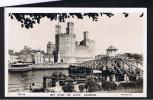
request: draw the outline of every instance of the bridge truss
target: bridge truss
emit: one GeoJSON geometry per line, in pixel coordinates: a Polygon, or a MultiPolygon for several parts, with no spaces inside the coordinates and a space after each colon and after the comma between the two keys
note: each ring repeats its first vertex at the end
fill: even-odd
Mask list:
{"type": "Polygon", "coordinates": [[[110,71],[111,73],[123,75],[127,74],[129,76],[142,76],[143,74],[143,60],[130,59],[122,57],[103,57],[100,59],[96,60],[92,60],[81,63],[79,65],[87,68],[91,68],[93,69],[105,71],[106,70],[110,71]]]}

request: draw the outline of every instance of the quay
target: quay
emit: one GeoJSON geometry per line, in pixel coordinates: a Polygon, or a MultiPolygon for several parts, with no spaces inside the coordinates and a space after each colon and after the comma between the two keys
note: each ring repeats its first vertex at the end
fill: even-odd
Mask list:
{"type": "Polygon", "coordinates": [[[65,64],[63,63],[61,64],[35,64],[31,65],[33,71],[34,70],[44,70],[47,69],[45,70],[50,69],[68,69],[69,68],[69,64],[65,64]]]}
{"type": "Polygon", "coordinates": [[[22,63],[18,64],[9,64],[9,68],[8,71],[11,72],[24,72],[32,70],[53,70],[58,69],[59,70],[64,69],[68,69],[70,65],[71,64],[63,64],[65,63],[59,64],[31,64],[22,63]]]}

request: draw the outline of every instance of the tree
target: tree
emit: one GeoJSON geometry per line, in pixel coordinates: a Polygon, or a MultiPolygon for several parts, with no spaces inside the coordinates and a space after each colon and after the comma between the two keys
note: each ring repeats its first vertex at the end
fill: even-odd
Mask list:
{"type": "MultiPolygon", "coordinates": [[[[24,27],[28,29],[31,28],[33,28],[33,24],[40,23],[40,19],[44,18],[45,17],[46,17],[52,21],[53,20],[59,20],[61,22],[65,22],[65,19],[72,17],[71,18],[77,17],[79,19],[83,19],[84,16],[89,16],[87,17],[92,18],[93,21],[97,21],[98,20],[98,16],[101,15],[102,17],[102,13],[98,14],[100,13],[9,13],[10,18],[12,19],[17,18],[15,19],[21,23],[21,27],[24,27]]],[[[105,14],[109,16],[110,17],[114,15],[111,13],[103,13],[105,14]]]]}
{"type": "MultiPolygon", "coordinates": [[[[21,27],[25,27],[26,29],[33,28],[33,25],[37,23],[40,24],[40,20],[45,17],[46,17],[52,21],[55,20],[59,20],[59,22],[65,22],[65,19],[69,18],[73,18],[75,17],[79,19],[83,19],[86,15],[87,16],[93,20],[91,21],[98,21],[98,19],[101,15],[102,18],[102,15],[105,15],[109,17],[110,19],[113,15],[114,17],[114,14],[110,12],[102,12],[104,13],[100,12],[102,13],[9,13],[10,18],[12,19],[16,19],[17,21],[21,23],[21,27]]],[[[123,12],[125,13],[121,13],[125,16],[123,17],[128,17],[129,15],[130,14],[123,12]]],[[[143,13],[139,16],[142,17],[143,13]]]]}

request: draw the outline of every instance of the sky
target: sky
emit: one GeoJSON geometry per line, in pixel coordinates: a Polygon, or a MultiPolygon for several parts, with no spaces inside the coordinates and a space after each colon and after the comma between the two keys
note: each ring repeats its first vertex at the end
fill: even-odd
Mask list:
{"type": "MultiPolygon", "coordinates": [[[[89,34],[89,39],[95,40],[95,51],[96,55],[100,54],[104,54],[106,53],[106,49],[111,45],[112,45],[118,49],[118,53],[123,53],[127,52],[134,53],[143,53],[143,48],[144,36],[143,38],[144,30],[144,25],[143,18],[145,17],[139,17],[141,13],[131,13],[126,19],[123,14],[119,13],[116,13],[115,15],[110,18],[104,14],[101,18],[100,16],[97,22],[93,21],[87,17],[84,17],[84,19],[70,18],[72,19],[66,19],[66,23],[62,23],[64,22],[59,23],[61,25],[62,29],[62,33],[66,33],[66,24],[69,21],[74,22],[74,34],[76,34],[76,40],[79,41],[83,40],[83,32],[88,30],[89,34]]],[[[45,51],[47,50],[46,46],[48,41],[50,41],[55,44],[55,26],[59,22],[55,21],[50,21],[49,19],[45,18],[44,18],[40,20],[40,24],[35,24],[33,28],[28,29],[24,28],[21,27],[21,23],[16,20],[17,19],[12,19],[8,18],[9,22],[8,31],[8,48],[17,51],[24,49],[24,45],[28,46],[34,49],[41,49],[45,51]]]]}

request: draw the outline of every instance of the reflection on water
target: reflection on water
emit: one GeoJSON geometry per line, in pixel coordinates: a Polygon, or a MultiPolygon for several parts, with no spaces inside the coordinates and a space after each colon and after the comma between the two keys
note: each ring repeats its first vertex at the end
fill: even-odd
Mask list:
{"type": "Polygon", "coordinates": [[[17,73],[9,73],[8,82],[8,91],[11,92],[18,92],[27,90],[28,87],[29,89],[30,83],[35,82],[39,83],[40,82],[41,84],[43,76],[44,75],[50,75],[54,72],[61,72],[66,75],[68,75],[68,70],[35,70],[37,71],[32,71],[17,73]]]}

